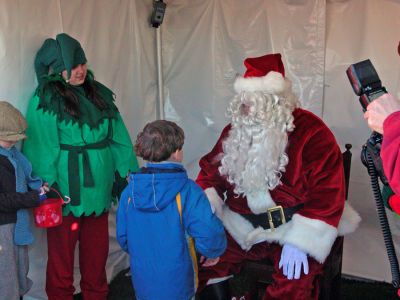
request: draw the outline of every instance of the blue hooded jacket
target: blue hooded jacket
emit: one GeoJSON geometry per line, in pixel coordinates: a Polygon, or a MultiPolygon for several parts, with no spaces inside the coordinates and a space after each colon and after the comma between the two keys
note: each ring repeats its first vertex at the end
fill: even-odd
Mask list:
{"type": "Polygon", "coordinates": [[[137,299],[144,300],[188,300],[195,294],[195,279],[194,268],[189,251],[186,235],[190,236],[194,239],[196,251],[207,258],[216,258],[224,253],[226,246],[226,238],[223,226],[219,219],[212,213],[210,205],[204,192],[195,182],[189,179],[185,170],[181,164],[165,162],[154,164],[147,164],[147,168],[143,168],[138,172],[131,174],[129,184],[122,193],[117,214],[117,239],[122,248],[130,254],[130,260],[132,275],[132,279],[137,299]],[[178,192],[181,196],[182,216],[182,222],[178,210],[176,198],[178,192]]]}

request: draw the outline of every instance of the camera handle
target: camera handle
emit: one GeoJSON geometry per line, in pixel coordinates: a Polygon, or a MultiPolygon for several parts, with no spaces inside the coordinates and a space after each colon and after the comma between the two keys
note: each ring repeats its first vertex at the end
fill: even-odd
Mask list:
{"type": "Polygon", "coordinates": [[[381,145],[383,137],[380,133],[373,132],[370,137],[367,141],[363,146],[361,154],[361,160],[365,167],[367,167],[369,173],[371,176],[368,166],[368,160],[367,155],[368,153],[373,163],[374,169],[374,174],[378,175],[384,185],[388,185],[388,181],[384,173],[383,168],[382,161],[380,155],[381,145]]]}
{"type": "Polygon", "coordinates": [[[385,184],[387,184],[387,180],[383,172],[380,156],[380,148],[382,136],[378,133],[374,132],[363,147],[361,155],[361,160],[366,167],[370,176],[371,184],[376,204],[378,217],[390,265],[392,277],[392,284],[397,290],[397,294],[400,298],[400,276],[399,265],[394,246],[391,232],[379,184],[378,177],[385,184]]]}

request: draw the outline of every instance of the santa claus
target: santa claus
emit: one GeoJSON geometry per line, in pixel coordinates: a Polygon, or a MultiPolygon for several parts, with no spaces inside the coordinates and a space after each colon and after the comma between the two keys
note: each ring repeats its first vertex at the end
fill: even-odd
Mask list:
{"type": "Polygon", "coordinates": [[[274,283],[267,288],[264,299],[318,299],[318,275],[322,273],[323,265],[339,232],[343,234],[353,231],[361,219],[350,207],[346,211],[346,223],[343,219],[345,202],[345,187],[342,154],[333,135],[321,119],[300,107],[297,97],[293,94],[290,81],[286,78],[280,53],[245,59],[246,74],[236,79],[234,86],[236,93],[227,110],[232,123],[225,127],[214,149],[200,160],[200,172],[196,181],[205,191],[216,214],[222,221],[227,232],[228,248],[215,266],[201,268],[199,274],[200,283],[199,292],[200,299],[230,299],[227,279],[240,270],[241,263],[245,260],[273,259],[275,268],[274,283]]]}

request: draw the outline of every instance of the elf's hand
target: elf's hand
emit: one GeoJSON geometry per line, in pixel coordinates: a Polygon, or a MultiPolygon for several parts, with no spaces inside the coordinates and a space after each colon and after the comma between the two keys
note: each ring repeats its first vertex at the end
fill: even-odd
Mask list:
{"type": "Polygon", "coordinates": [[[295,246],[290,244],[284,244],[282,249],[281,258],[279,264],[279,268],[283,268],[283,273],[289,280],[293,279],[299,279],[301,274],[301,268],[306,276],[309,272],[309,268],[308,261],[306,253],[295,246]]]}

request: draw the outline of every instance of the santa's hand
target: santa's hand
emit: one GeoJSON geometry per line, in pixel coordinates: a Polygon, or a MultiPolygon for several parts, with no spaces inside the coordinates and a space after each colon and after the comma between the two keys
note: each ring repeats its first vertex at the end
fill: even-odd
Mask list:
{"type": "Polygon", "coordinates": [[[279,264],[279,268],[283,268],[283,273],[289,280],[293,279],[299,279],[301,274],[301,270],[303,266],[303,271],[306,276],[309,272],[309,268],[308,261],[306,253],[301,250],[295,246],[288,244],[284,244],[281,255],[281,258],[279,264]]]}

